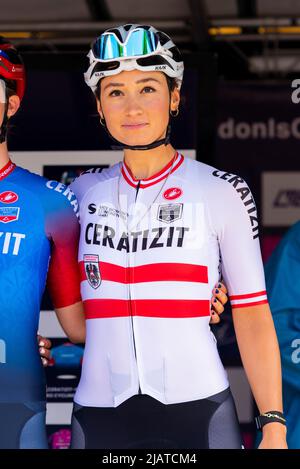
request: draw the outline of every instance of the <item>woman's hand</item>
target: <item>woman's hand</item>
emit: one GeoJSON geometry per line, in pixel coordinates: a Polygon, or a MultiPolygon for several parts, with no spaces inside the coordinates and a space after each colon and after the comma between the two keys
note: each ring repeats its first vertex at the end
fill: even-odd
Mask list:
{"type": "Polygon", "coordinates": [[[37,339],[39,348],[39,351],[43,366],[46,367],[48,366],[49,361],[51,354],[51,347],[52,345],[50,340],[39,335],[37,335],[37,339]]]}
{"type": "Polygon", "coordinates": [[[226,286],[222,283],[218,282],[213,290],[213,294],[211,302],[211,317],[210,324],[216,324],[220,322],[220,316],[224,311],[224,306],[227,302],[228,301],[227,290],[226,286]]]}
{"type": "Polygon", "coordinates": [[[280,423],[276,422],[266,424],[263,428],[263,437],[258,449],[288,449],[286,438],[286,427],[280,423]]]}

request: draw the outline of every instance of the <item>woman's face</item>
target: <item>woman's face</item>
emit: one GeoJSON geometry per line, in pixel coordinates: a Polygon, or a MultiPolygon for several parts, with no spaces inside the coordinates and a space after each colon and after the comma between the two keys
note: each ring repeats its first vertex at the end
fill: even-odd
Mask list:
{"type": "Polygon", "coordinates": [[[105,118],[108,129],[114,138],[128,145],[139,145],[148,144],[165,136],[167,126],[169,119],[169,109],[174,110],[178,108],[180,97],[177,87],[171,94],[171,104],[170,101],[170,95],[166,77],[162,72],[147,72],[134,70],[132,71],[124,71],[114,76],[106,77],[101,81],[100,101],[97,99],[98,109],[100,116],[105,118]]]}

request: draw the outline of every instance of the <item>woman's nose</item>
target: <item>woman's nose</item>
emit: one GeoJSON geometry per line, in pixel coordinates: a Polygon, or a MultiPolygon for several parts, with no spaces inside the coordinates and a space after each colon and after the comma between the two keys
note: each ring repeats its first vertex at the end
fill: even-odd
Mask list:
{"type": "Polygon", "coordinates": [[[127,100],[125,111],[126,109],[126,114],[130,116],[139,115],[143,113],[142,107],[136,98],[131,98],[127,100]]]}

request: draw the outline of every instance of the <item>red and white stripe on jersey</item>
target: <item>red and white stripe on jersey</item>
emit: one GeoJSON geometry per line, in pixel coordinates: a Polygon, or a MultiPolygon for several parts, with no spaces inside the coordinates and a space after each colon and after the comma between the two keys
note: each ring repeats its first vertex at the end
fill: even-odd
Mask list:
{"type": "Polygon", "coordinates": [[[234,295],[229,297],[231,304],[232,309],[236,308],[240,308],[252,306],[255,306],[268,303],[267,294],[265,290],[254,293],[245,294],[239,295],[234,295]]]}
{"type": "Polygon", "coordinates": [[[84,305],[86,319],[91,319],[138,316],[152,318],[196,318],[209,316],[209,308],[210,304],[209,300],[196,300],[152,299],[125,300],[117,299],[92,299],[83,301],[84,305]]]}
{"type": "MultiPolygon", "coordinates": [[[[170,174],[177,170],[182,163],[184,159],[183,155],[182,155],[177,152],[172,159],[162,170],[158,172],[154,175],[147,179],[143,179],[144,183],[140,183],[140,188],[146,188],[151,186],[161,181],[167,177],[169,173],[171,166],[174,165],[170,173],[170,174]]],[[[127,183],[133,187],[137,187],[139,180],[135,178],[130,169],[127,165],[124,160],[121,171],[123,176],[127,183]]]]}
{"type": "Polygon", "coordinates": [[[210,315],[210,301],[205,299],[208,281],[208,272],[206,266],[181,263],[158,263],[148,264],[132,267],[125,267],[105,262],[99,262],[99,269],[101,277],[101,289],[102,295],[101,299],[96,289],[91,290],[88,283],[84,262],[79,262],[83,297],[86,298],[85,291],[89,299],[84,300],[86,319],[93,319],[107,317],[132,316],[176,318],[201,317],[210,315]],[[125,299],[127,287],[134,284],[134,297],[129,300],[125,299]],[[170,291],[174,292],[170,300],[170,291]]]}
{"type": "MultiPolygon", "coordinates": [[[[197,265],[182,263],[157,263],[141,265],[133,267],[125,267],[106,262],[98,262],[102,280],[106,280],[114,282],[127,283],[155,282],[158,281],[174,281],[208,283],[208,275],[207,266],[197,265]]],[[[84,261],[80,261],[81,280],[86,280],[87,278],[84,266],[84,261]]]]}

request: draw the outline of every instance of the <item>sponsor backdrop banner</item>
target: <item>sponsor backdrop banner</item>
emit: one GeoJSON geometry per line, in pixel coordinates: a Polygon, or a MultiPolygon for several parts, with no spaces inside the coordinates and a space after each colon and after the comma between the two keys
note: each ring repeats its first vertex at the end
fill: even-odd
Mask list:
{"type": "Polygon", "coordinates": [[[219,85],[218,92],[216,150],[216,163],[226,170],[252,173],[255,170],[267,170],[300,169],[300,154],[299,150],[300,136],[300,104],[293,103],[292,98],[293,89],[290,81],[278,84],[270,82],[264,83],[228,83],[219,85]]]}
{"type": "Polygon", "coordinates": [[[260,221],[260,237],[263,245],[264,261],[268,258],[282,236],[291,225],[300,219],[300,105],[298,97],[299,93],[295,83],[291,81],[277,82],[268,81],[263,83],[220,83],[218,88],[216,137],[215,146],[215,165],[232,173],[236,173],[246,179],[253,193],[258,209],[260,221]],[[276,237],[276,242],[270,242],[271,237],[276,237]]]}

